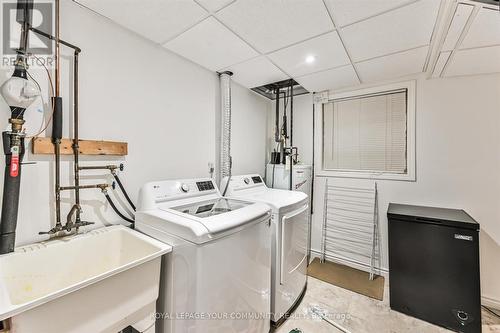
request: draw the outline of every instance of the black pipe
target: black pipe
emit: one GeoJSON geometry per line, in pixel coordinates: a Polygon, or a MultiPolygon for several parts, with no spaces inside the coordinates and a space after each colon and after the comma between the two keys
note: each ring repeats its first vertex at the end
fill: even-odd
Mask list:
{"type": "Polygon", "coordinates": [[[130,198],[124,187],[121,182],[116,172],[113,172],[113,175],[124,196],[128,202],[131,207],[132,207],[134,211],[136,211],[136,207],[130,198]]]}
{"type": "Polygon", "coordinates": [[[10,169],[12,161],[12,154],[11,150],[12,144],[12,134],[8,132],[3,132],[2,134],[4,153],[5,151],[5,168],[2,211],[1,213],[0,228],[0,254],[10,253],[14,251],[17,222],[18,217],[19,199],[21,176],[21,167],[20,167],[25,151],[24,138],[19,138],[20,142],[19,161],[19,167],[18,174],[15,176],[11,175],[10,169]]]}
{"type": "Polygon", "coordinates": [[[293,84],[294,80],[291,80],[290,83],[290,97],[289,95],[290,101],[290,149],[291,147],[290,156],[290,179],[289,184],[290,190],[293,190],[293,84]]]}
{"type": "Polygon", "coordinates": [[[290,87],[290,97],[289,95],[290,101],[290,147],[293,147],[293,82],[295,81],[291,80],[290,87]]]}
{"type": "Polygon", "coordinates": [[[123,219],[124,220],[130,223],[135,224],[135,221],[123,215],[117,208],[109,196],[105,191],[104,194],[108,202],[117,215],[123,219]]]}
{"type": "Polygon", "coordinates": [[[282,133],[285,140],[288,138],[288,129],[287,110],[287,94],[288,93],[284,92],[284,96],[283,101],[284,101],[283,118],[283,129],[282,133]]]}
{"type": "Polygon", "coordinates": [[[313,102],[312,109],[313,113],[312,126],[312,132],[313,136],[312,145],[312,158],[311,177],[312,181],[311,186],[311,195],[310,202],[311,212],[311,216],[314,212],[314,206],[313,208],[314,197],[314,189],[315,169],[315,129],[315,112],[316,114],[315,108],[314,97],[315,99],[315,95],[313,92],[313,102]]]}
{"type": "MultiPolygon", "coordinates": [[[[74,56],[74,97],[73,95],[74,101],[73,105],[74,117],[74,130],[73,145],[72,145],[74,156],[74,174],[75,196],[75,205],[80,206],[80,186],[79,163],[79,74],[79,51],[75,49],[74,56]]],[[[76,223],[81,223],[81,211],[78,210],[76,213],[76,223]]]]}
{"type": "Polygon", "coordinates": [[[27,53],[29,42],[29,31],[31,27],[32,21],[32,13],[34,5],[33,0],[18,0],[17,3],[16,21],[21,25],[21,31],[19,52],[23,54],[27,53]]]}
{"type": "MultiPolygon", "coordinates": [[[[285,151],[287,135],[287,131],[286,126],[287,126],[286,113],[286,92],[280,92],[280,88],[278,88],[278,96],[283,93],[283,102],[284,106],[283,113],[283,120],[282,131],[280,128],[280,132],[282,136],[282,137],[279,138],[284,140],[280,143],[280,150],[281,164],[286,164],[286,156],[285,151]]],[[[277,104],[279,105],[279,100],[277,100],[277,104]]]]}
{"type": "Polygon", "coordinates": [[[72,49],[76,52],[79,53],[81,52],[81,49],[78,47],[61,39],[60,39],[49,34],[33,27],[30,27],[29,30],[33,31],[33,32],[49,39],[55,41],[72,49]]]}
{"type": "Polygon", "coordinates": [[[62,136],[62,97],[54,97],[52,100],[54,110],[53,111],[53,120],[52,135],[52,139],[55,149],[55,189],[56,211],[56,225],[61,225],[61,206],[60,173],[60,148],[62,136]]]}
{"type": "Polygon", "coordinates": [[[122,170],[122,168],[118,166],[112,165],[104,165],[102,166],[81,166],[80,165],[79,170],[108,170],[112,171],[119,168],[122,170]]]}
{"type": "Polygon", "coordinates": [[[281,132],[279,124],[279,99],[280,93],[279,88],[276,88],[275,95],[276,93],[276,102],[275,121],[275,142],[280,142],[280,132],[281,132]]]}

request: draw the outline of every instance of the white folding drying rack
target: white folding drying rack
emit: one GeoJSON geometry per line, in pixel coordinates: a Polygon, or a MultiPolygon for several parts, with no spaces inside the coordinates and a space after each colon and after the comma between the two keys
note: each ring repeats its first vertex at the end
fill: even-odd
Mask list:
{"type": "Polygon", "coordinates": [[[322,262],[327,258],[342,258],[360,263],[364,266],[369,266],[370,280],[373,280],[374,276],[375,263],[378,258],[380,252],[378,248],[378,200],[377,183],[375,182],[372,187],[357,187],[332,185],[328,179],[325,186],[324,201],[324,214],[322,238],[322,262]]]}

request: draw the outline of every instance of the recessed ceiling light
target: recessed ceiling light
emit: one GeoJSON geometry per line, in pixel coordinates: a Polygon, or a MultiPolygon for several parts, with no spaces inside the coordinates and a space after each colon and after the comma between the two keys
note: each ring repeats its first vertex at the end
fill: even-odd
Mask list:
{"type": "Polygon", "coordinates": [[[309,64],[311,64],[315,62],[316,58],[314,55],[310,55],[306,57],[305,62],[309,64]]]}

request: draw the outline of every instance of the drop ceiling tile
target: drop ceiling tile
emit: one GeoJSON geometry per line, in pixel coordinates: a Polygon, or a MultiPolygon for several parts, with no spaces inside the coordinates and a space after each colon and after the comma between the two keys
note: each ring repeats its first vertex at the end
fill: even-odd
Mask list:
{"type": "Polygon", "coordinates": [[[360,83],[352,66],[353,65],[348,65],[342,67],[311,74],[295,78],[295,80],[310,92],[318,92],[328,90],[334,90],[357,85],[360,83]]]}
{"type": "Polygon", "coordinates": [[[239,0],[217,13],[217,17],[242,38],[255,47],[258,51],[266,53],[321,34],[334,29],[333,25],[322,0],[296,0],[292,1],[276,0],[239,0]]]}
{"type": "Polygon", "coordinates": [[[335,23],[339,26],[344,26],[367,18],[407,4],[416,1],[414,0],[341,0],[325,0],[325,3],[335,19],[335,23]]]}
{"type": "Polygon", "coordinates": [[[356,62],[356,67],[363,82],[372,82],[402,77],[408,75],[422,72],[429,47],[425,46],[419,48],[369,60],[357,63],[356,62]]]}
{"type": "Polygon", "coordinates": [[[233,72],[233,79],[237,82],[248,88],[252,88],[288,79],[289,77],[264,56],[260,56],[253,59],[229,67],[224,69],[233,72]]]}
{"type": "Polygon", "coordinates": [[[471,14],[474,7],[473,5],[459,4],[456,9],[451,23],[446,35],[445,41],[442,48],[443,51],[450,51],[454,49],[471,14]]]}
{"type": "Polygon", "coordinates": [[[447,52],[442,52],[440,53],[434,69],[432,75],[434,77],[440,77],[443,70],[447,63],[450,56],[452,52],[450,51],[445,51],[447,52]]]}
{"type": "Polygon", "coordinates": [[[191,0],[177,1],[179,0],[150,0],[146,1],[128,0],[77,0],[77,2],[88,8],[145,37],[157,43],[161,43],[166,41],[180,33],[205,17],[208,13],[200,6],[191,0]]]}
{"type": "Polygon", "coordinates": [[[483,74],[496,73],[500,72],[500,45],[488,47],[463,50],[461,50],[455,53],[453,58],[450,64],[445,71],[445,76],[451,76],[470,75],[483,74]]]}
{"type": "Polygon", "coordinates": [[[470,48],[495,45],[500,45],[500,11],[486,8],[483,7],[479,12],[472,24],[460,48],[470,48]]]}
{"type": "Polygon", "coordinates": [[[269,54],[269,57],[279,66],[289,74],[293,76],[301,76],[307,74],[345,65],[350,63],[349,59],[337,32],[336,31],[326,34],[269,54]],[[306,58],[310,56],[316,57],[314,63],[307,63],[306,58]]]}
{"type": "Polygon", "coordinates": [[[235,0],[196,0],[197,2],[205,8],[213,12],[215,12],[220,9],[232,2],[235,0]]]}
{"type": "Polygon", "coordinates": [[[226,28],[215,19],[210,17],[164,45],[168,49],[180,55],[213,71],[216,71],[229,66],[233,64],[241,62],[254,57],[259,54],[250,47],[242,40],[226,28]]]}
{"type": "Polygon", "coordinates": [[[349,26],[343,29],[343,36],[346,46],[354,61],[359,61],[368,59],[379,56],[406,50],[420,46],[429,44],[435,24],[440,2],[435,0],[423,0],[389,12],[349,26]]]}

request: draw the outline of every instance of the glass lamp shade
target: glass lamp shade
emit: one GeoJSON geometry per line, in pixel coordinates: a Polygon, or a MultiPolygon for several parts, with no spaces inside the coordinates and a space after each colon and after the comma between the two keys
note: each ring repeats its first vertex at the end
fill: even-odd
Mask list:
{"type": "Polygon", "coordinates": [[[19,77],[14,76],[4,82],[0,88],[0,92],[2,96],[10,107],[27,109],[36,99],[40,94],[38,87],[32,82],[26,79],[19,77]]]}

